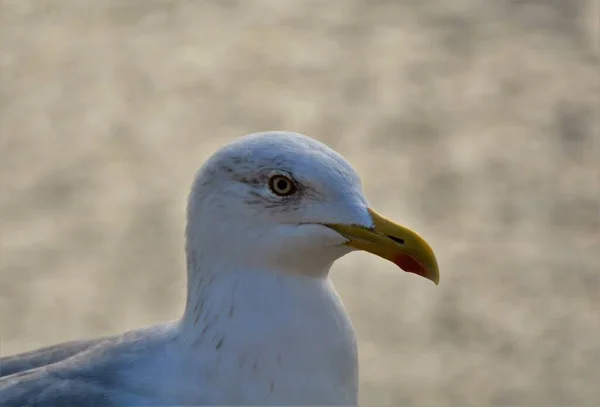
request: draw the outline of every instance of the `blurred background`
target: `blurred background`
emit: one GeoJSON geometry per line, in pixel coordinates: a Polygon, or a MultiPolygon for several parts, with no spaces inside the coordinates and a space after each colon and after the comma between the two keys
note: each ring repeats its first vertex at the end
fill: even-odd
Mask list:
{"type": "Polygon", "coordinates": [[[187,190],[198,166],[223,143],[250,132],[280,128],[305,133],[330,145],[349,159],[361,174],[372,207],[422,233],[436,250],[441,268],[441,286],[398,271],[393,265],[368,254],[354,253],[335,264],[333,278],[358,332],[361,367],[361,401],[363,406],[597,406],[600,402],[600,153],[599,4],[597,0],[433,0],[425,1],[327,0],[196,1],[188,0],[0,0],[0,352],[4,355],[71,339],[110,334],[180,316],[184,302],[183,230],[187,190]]]}

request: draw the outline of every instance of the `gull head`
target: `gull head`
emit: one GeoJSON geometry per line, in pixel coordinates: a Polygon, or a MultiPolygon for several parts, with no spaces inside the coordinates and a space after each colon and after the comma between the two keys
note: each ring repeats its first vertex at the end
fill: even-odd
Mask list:
{"type": "Polygon", "coordinates": [[[403,270],[423,276],[437,284],[439,280],[437,260],[430,246],[418,234],[383,217],[371,209],[362,191],[360,179],[353,167],[338,153],[318,141],[297,133],[272,131],[252,134],[239,138],[217,151],[197,173],[189,198],[188,209],[187,242],[188,262],[210,264],[210,258],[220,259],[222,269],[235,268],[256,269],[318,277],[326,275],[335,260],[354,250],[364,250],[393,262],[403,270]]]}

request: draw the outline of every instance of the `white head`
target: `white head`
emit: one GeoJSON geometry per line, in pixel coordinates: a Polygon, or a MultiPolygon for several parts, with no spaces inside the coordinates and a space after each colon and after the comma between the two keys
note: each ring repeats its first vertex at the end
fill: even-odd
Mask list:
{"type": "Polygon", "coordinates": [[[227,261],[229,265],[319,276],[325,275],[335,260],[355,249],[366,250],[392,261],[408,271],[415,272],[437,282],[437,264],[430,248],[418,235],[381,217],[370,209],[362,192],[360,179],[350,164],[340,155],[320,142],[299,134],[287,132],[263,132],[249,135],[238,139],[216,152],[199,171],[190,194],[188,209],[187,241],[188,263],[197,261],[198,257],[214,256],[227,261]]]}

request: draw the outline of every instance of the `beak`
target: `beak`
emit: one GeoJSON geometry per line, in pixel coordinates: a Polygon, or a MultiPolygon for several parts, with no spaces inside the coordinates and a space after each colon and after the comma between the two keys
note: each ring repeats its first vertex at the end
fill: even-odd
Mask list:
{"type": "Polygon", "coordinates": [[[415,232],[405,227],[399,225],[385,218],[369,208],[374,225],[373,229],[356,225],[330,224],[326,225],[349,240],[345,244],[354,248],[372,253],[392,262],[405,271],[419,275],[433,281],[437,286],[439,282],[439,271],[437,261],[432,249],[426,241],[415,232]]]}

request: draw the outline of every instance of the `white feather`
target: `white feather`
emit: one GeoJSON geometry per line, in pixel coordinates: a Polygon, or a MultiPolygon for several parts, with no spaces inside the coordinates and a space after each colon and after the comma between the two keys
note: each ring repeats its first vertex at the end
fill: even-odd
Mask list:
{"type": "Polygon", "coordinates": [[[358,372],[355,336],[348,316],[328,277],[329,270],[334,261],[350,251],[341,235],[322,224],[337,223],[372,225],[358,176],[345,159],[321,143],[295,133],[267,132],[244,137],[219,150],[198,172],[189,197],[186,252],[188,271],[187,301],[184,316],[178,321],[94,342],[80,350],[70,352],[67,344],[62,350],[69,358],[32,370],[33,374],[8,376],[0,381],[0,403],[10,406],[32,397],[47,406],[63,404],[66,396],[77,395],[73,400],[93,400],[94,390],[107,395],[107,400],[117,405],[356,405],[358,396],[358,372]],[[275,173],[289,175],[299,183],[298,195],[287,199],[279,198],[268,189],[268,177],[275,173]],[[48,389],[44,399],[34,393],[40,386],[48,389]]]}

